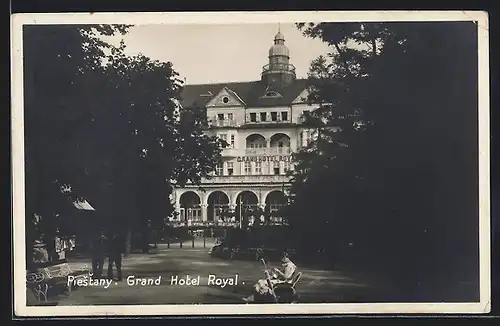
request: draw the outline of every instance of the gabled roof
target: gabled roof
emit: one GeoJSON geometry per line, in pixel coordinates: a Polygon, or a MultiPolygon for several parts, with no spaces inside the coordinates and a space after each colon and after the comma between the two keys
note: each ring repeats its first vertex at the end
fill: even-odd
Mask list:
{"type": "MultiPolygon", "coordinates": [[[[211,96],[211,100],[205,104],[207,105],[205,106],[245,106],[246,104],[238,95],[237,93],[233,91],[226,87],[223,87],[221,91],[216,95],[215,96],[211,96]],[[222,98],[226,96],[230,98],[229,102],[225,105],[222,101],[222,98]]],[[[204,97],[208,97],[208,92],[207,95],[201,95],[204,97]]]]}
{"type": "Polygon", "coordinates": [[[219,94],[222,89],[227,88],[233,92],[249,107],[285,106],[291,105],[294,100],[308,87],[308,79],[297,79],[291,85],[281,88],[273,88],[272,91],[278,92],[283,97],[263,97],[268,90],[266,83],[261,81],[237,82],[210,84],[203,84],[185,85],[181,94],[181,105],[186,108],[199,107],[205,107],[209,101],[219,94]]]}

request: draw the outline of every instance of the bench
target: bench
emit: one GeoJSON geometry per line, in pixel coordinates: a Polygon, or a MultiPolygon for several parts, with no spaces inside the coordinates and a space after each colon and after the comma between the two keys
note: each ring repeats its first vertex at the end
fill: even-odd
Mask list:
{"type": "Polygon", "coordinates": [[[28,273],[27,276],[27,287],[34,292],[39,302],[41,302],[43,296],[45,303],[47,300],[49,289],[54,289],[59,287],[59,286],[63,288],[65,292],[71,293],[74,284],[68,282],[68,276],[74,276],[75,280],[87,278],[89,277],[89,271],[87,268],[79,270],[73,271],[70,267],[67,262],[63,263],[37,268],[36,272],[28,273]]]}

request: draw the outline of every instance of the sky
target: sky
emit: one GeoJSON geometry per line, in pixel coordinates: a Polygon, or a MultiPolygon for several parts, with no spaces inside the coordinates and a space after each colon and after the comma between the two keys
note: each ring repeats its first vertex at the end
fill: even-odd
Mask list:
{"type": "Polygon", "coordinates": [[[196,84],[259,80],[262,67],[268,63],[268,51],[273,44],[274,38],[279,28],[290,51],[290,63],[296,66],[297,78],[306,78],[308,73],[311,60],[329,52],[328,46],[319,40],[307,38],[292,24],[252,24],[231,24],[221,25],[217,24],[161,25],[140,25],[132,27],[127,35],[113,38],[111,43],[116,43],[123,38],[127,47],[126,52],[130,55],[135,55],[141,53],[152,59],[165,62],[170,61],[181,77],[186,79],[186,84],[196,84]]]}

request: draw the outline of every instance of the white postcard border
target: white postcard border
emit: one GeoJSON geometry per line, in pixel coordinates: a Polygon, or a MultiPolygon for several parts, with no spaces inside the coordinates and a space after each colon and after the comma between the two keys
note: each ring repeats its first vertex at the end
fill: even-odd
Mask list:
{"type": "Polygon", "coordinates": [[[12,184],[13,222],[14,296],[14,308],[16,316],[74,316],[169,315],[232,315],[297,314],[370,314],[390,313],[394,314],[415,313],[457,313],[461,314],[486,313],[491,310],[490,231],[490,164],[489,79],[489,46],[488,13],[478,11],[331,11],[289,12],[225,12],[139,13],[57,13],[16,14],[11,16],[12,32],[11,36],[12,132],[12,154],[13,176],[12,184]],[[248,23],[255,24],[283,22],[311,22],[380,21],[477,21],[478,31],[479,137],[480,259],[480,303],[352,303],[255,305],[247,304],[221,305],[206,304],[196,305],[142,305],[86,306],[44,306],[30,307],[26,306],[25,257],[25,239],[24,146],[22,26],[26,24],[131,24],[135,25],[158,24],[237,24],[248,23]]]}

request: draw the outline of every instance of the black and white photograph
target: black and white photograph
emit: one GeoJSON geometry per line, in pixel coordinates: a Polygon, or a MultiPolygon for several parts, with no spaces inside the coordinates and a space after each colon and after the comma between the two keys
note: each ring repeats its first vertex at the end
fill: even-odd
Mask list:
{"type": "Polygon", "coordinates": [[[488,13],[476,11],[402,12],[305,12],[20,14],[12,15],[12,124],[14,291],[16,316],[180,315],[387,313],[488,313],[490,309],[490,209],[488,13]]]}

